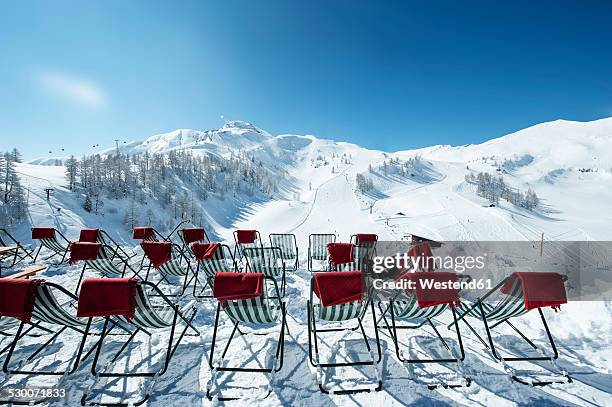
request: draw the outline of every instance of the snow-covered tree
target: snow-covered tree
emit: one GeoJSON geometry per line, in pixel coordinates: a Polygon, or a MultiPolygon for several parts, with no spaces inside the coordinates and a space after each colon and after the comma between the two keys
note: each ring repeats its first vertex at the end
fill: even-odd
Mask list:
{"type": "Polygon", "coordinates": [[[75,190],[76,182],[78,171],[78,162],[73,155],[66,161],[66,174],[68,181],[70,190],[73,191],[75,190]]]}

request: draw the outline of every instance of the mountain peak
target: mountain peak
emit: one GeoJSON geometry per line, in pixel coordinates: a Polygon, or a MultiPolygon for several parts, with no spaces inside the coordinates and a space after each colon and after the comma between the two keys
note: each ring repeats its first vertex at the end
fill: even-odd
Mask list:
{"type": "Polygon", "coordinates": [[[239,120],[231,120],[226,122],[222,128],[222,130],[238,129],[254,131],[259,133],[263,133],[263,131],[252,124],[248,122],[239,120]]]}

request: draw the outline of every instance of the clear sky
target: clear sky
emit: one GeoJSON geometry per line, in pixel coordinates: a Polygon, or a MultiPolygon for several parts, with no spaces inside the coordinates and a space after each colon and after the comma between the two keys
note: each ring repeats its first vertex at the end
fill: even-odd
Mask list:
{"type": "Polygon", "coordinates": [[[274,134],[297,133],[354,142],[367,147],[393,151],[435,144],[460,144],[481,142],[540,122],[557,119],[588,120],[612,116],[612,2],[531,1],[527,2],[469,1],[235,1],[51,1],[37,2],[4,0],[0,5],[0,151],[16,146],[29,158],[52,155],[93,152],[92,145],[113,146],[113,139],[135,140],[179,128],[211,129],[221,127],[224,118],[247,120],[274,134]]]}

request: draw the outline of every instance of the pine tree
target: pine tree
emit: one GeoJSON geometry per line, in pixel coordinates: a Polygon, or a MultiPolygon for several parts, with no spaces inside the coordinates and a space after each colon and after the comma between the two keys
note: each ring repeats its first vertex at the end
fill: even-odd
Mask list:
{"type": "Polygon", "coordinates": [[[130,199],[128,208],[126,211],[123,222],[128,228],[128,230],[130,230],[137,225],[138,221],[136,206],[134,200],[130,199]]]}
{"type": "Polygon", "coordinates": [[[92,202],[89,194],[86,194],[85,200],[83,204],[83,209],[88,212],[91,212],[93,208],[92,202]]]}
{"type": "Polygon", "coordinates": [[[78,162],[73,155],[67,160],[66,161],[66,174],[69,184],[69,189],[73,192],[76,184],[76,181],[78,169],[78,162]]]}
{"type": "Polygon", "coordinates": [[[22,156],[20,152],[19,152],[17,148],[13,148],[13,149],[11,152],[11,158],[13,162],[17,163],[21,163],[22,161],[22,156]]]}

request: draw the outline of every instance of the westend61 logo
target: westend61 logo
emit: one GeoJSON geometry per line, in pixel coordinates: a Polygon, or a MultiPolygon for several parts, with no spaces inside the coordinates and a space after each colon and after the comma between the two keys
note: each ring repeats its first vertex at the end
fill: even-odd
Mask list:
{"type": "Polygon", "coordinates": [[[402,270],[405,272],[415,272],[419,269],[435,269],[452,270],[458,273],[462,273],[471,270],[484,270],[486,255],[476,256],[412,256],[407,253],[399,254],[392,256],[379,256],[373,257],[372,271],[375,273],[381,273],[393,270],[402,270]]]}

